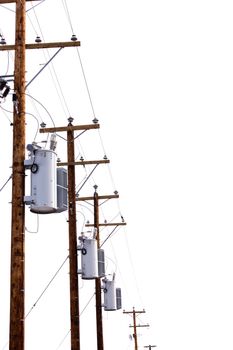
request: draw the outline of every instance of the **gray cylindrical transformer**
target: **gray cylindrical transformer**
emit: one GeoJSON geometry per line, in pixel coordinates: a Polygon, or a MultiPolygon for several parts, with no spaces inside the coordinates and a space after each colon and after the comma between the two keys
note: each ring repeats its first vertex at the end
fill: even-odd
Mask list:
{"type": "Polygon", "coordinates": [[[98,277],[98,258],[97,247],[97,243],[96,239],[91,239],[87,238],[89,239],[84,239],[83,243],[83,247],[81,250],[81,263],[82,275],[82,279],[93,279],[98,277]]]}
{"type": "Polygon", "coordinates": [[[111,280],[111,281],[106,279],[104,282],[105,283],[104,292],[104,310],[107,311],[114,311],[117,309],[116,300],[116,295],[115,280],[111,280]]]}
{"type": "Polygon", "coordinates": [[[56,211],[57,205],[57,184],[56,161],[56,153],[51,150],[39,149],[34,151],[34,158],[33,163],[31,167],[31,191],[32,203],[30,207],[31,211],[37,213],[41,214],[52,213],[56,211]]]}

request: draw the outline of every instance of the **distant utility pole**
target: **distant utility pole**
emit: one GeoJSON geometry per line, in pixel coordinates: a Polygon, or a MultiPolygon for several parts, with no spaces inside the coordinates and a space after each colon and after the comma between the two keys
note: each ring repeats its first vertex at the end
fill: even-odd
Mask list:
{"type": "MultiPolygon", "coordinates": [[[[104,224],[99,223],[99,200],[107,200],[115,198],[119,198],[119,196],[116,192],[114,195],[107,195],[99,196],[97,192],[97,187],[99,186],[94,185],[95,191],[93,197],[77,197],[78,202],[79,201],[86,201],[93,200],[94,202],[94,224],[87,224],[84,226],[89,227],[95,227],[96,231],[97,248],[99,249],[100,247],[100,240],[99,227],[102,226],[116,226],[114,227],[125,225],[127,224],[125,222],[113,223],[102,223],[104,224]]],[[[97,350],[104,350],[104,341],[103,330],[102,313],[101,282],[101,278],[97,277],[95,280],[96,307],[96,316],[97,338],[97,350]]]]}
{"type": "Polygon", "coordinates": [[[133,326],[130,325],[129,327],[133,327],[134,329],[133,337],[134,339],[135,346],[135,350],[138,350],[137,333],[137,328],[140,327],[149,327],[149,325],[148,324],[144,325],[136,324],[136,315],[138,314],[145,313],[145,310],[139,311],[135,311],[135,310],[134,306],[132,311],[123,311],[124,314],[132,314],[133,316],[133,326]]]}
{"type": "Polygon", "coordinates": [[[155,347],[158,347],[155,345],[147,345],[149,346],[144,346],[144,348],[148,348],[150,350],[155,347]]]}

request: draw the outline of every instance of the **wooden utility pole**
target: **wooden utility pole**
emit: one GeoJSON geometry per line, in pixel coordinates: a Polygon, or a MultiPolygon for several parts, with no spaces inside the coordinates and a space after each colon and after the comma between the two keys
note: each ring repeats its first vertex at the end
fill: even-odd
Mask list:
{"type": "Polygon", "coordinates": [[[15,45],[7,45],[5,44],[0,46],[0,51],[8,50],[15,50],[14,75],[13,113],[13,150],[12,173],[12,208],[11,241],[11,267],[10,290],[10,317],[9,350],[24,350],[24,318],[25,312],[24,308],[25,300],[25,279],[24,275],[25,267],[25,206],[24,202],[25,186],[25,170],[24,166],[25,152],[25,111],[26,107],[25,96],[25,83],[26,49],[37,49],[55,47],[60,47],[81,46],[79,41],[72,42],[56,43],[26,44],[26,0],[0,0],[0,4],[15,3],[16,7],[15,30],[15,45]]]}
{"type": "Polygon", "coordinates": [[[25,296],[24,289],[24,253],[25,213],[24,199],[25,187],[24,161],[25,157],[25,35],[26,27],[25,22],[26,4],[25,0],[16,0],[16,20],[15,43],[14,87],[15,97],[13,116],[13,158],[12,189],[12,215],[11,238],[11,275],[10,317],[10,335],[9,346],[10,350],[24,350],[24,300],[25,296]]]}
{"type": "MultiPolygon", "coordinates": [[[[74,163],[75,159],[74,138],[74,130],[67,130],[67,149],[68,171],[68,200],[69,234],[69,257],[70,279],[70,308],[71,330],[71,350],[80,350],[80,326],[79,303],[79,287],[78,274],[77,251],[77,240],[76,217],[76,212],[75,171],[75,167],[74,163]]],[[[73,119],[69,117],[69,125],[67,126],[72,126],[73,119]]]]}
{"type": "MultiPolygon", "coordinates": [[[[72,126],[73,118],[68,118],[69,123],[67,127],[60,127],[44,128],[40,129],[40,133],[54,133],[66,131],[67,133],[67,162],[61,164],[68,167],[68,193],[69,237],[69,258],[70,280],[70,310],[71,332],[71,350],[80,350],[80,325],[79,302],[79,294],[78,271],[77,246],[77,237],[76,214],[76,197],[75,174],[75,153],[74,142],[75,144],[74,131],[77,130],[84,130],[95,129],[99,128],[99,124],[84,125],[72,126]]],[[[56,165],[61,166],[60,162],[56,165]]]]}
{"type": "Polygon", "coordinates": [[[144,346],[144,348],[148,348],[150,350],[155,347],[158,347],[155,345],[147,345],[149,346],[144,346]]]}
{"type": "Polygon", "coordinates": [[[123,311],[124,314],[132,314],[133,316],[133,326],[130,325],[129,327],[133,327],[134,329],[133,337],[134,339],[135,346],[135,350],[138,350],[137,333],[137,328],[140,327],[149,327],[149,325],[148,324],[144,325],[143,325],[138,324],[137,326],[136,319],[136,315],[138,314],[145,313],[145,310],[139,311],[135,311],[135,310],[134,306],[132,311],[123,311]]]}
{"type": "MultiPolygon", "coordinates": [[[[4,51],[15,50],[14,80],[13,109],[13,149],[12,180],[12,214],[11,237],[11,274],[10,291],[11,295],[10,300],[10,321],[9,346],[10,350],[24,350],[24,297],[25,281],[24,277],[25,265],[24,239],[25,229],[25,206],[24,202],[25,186],[25,170],[24,166],[25,152],[25,73],[26,49],[62,48],[69,47],[80,46],[80,42],[75,40],[68,42],[40,43],[26,44],[26,0],[0,0],[0,4],[5,4],[16,3],[16,10],[15,45],[9,45],[4,44],[0,46],[0,51],[4,51]]],[[[75,264],[75,256],[77,259],[77,254],[74,236],[75,235],[71,228],[75,228],[74,221],[76,224],[75,205],[75,191],[72,198],[72,193],[71,186],[73,187],[74,166],[70,164],[70,177],[69,204],[69,220],[73,223],[69,225],[70,229],[70,254],[72,257],[70,261],[71,277],[71,288],[72,292],[71,297],[71,313],[72,323],[71,327],[72,339],[72,350],[79,350],[79,330],[77,284],[77,270],[75,264]],[[73,292],[76,287],[76,294],[73,292]]],[[[72,139],[72,126],[67,129],[68,138],[72,139]]],[[[71,149],[67,156],[71,157],[72,151],[71,149]]],[[[73,163],[74,159],[70,158],[73,163]]],[[[98,127],[95,124],[94,128],[98,127]]]]}
{"type": "MultiPolygon", "coordinates": [[[[95,227],[96,231],[97,248],[99,249],[100,247],[100,240],[99,227],[102,226],[119,226],[126,225],[126,223],[125,222],[115,223],[99,223],[99,199],[102,199],[107,200],[115,198],[119,198],[118,194],[111,195],[107,195],[99,196],[97,192],[97,187],[95,184],[94,188],[95,188],[94,196],[86,197],[79,197],[78,196],[77,201],[86,201],[93,200],[94,202],[94,224],[87,224],[84,226],[89,227],[95,227]]],[[[101,277],[99,277],[95,279],[96,306],[96,317],[97,339],[97,349],[100,350],[104,350],[103,332],[102,311],[102,304],[101,281],[101,277]]]]}

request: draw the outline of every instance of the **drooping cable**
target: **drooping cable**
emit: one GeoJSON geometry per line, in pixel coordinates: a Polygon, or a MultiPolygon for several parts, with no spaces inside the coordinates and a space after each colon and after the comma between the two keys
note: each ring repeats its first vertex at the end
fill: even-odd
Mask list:
{"type": "Polygon", "coordinates": [[[87,91],[87,92],[89,99],[90,103],[94,118],[96,117],[95,114],[94,106],[93,104],[91,95],[87,80],[86,75],[84,69],[84,68],[81,57],[78,47],[76,47],[76,52],[77,52],[80,64],[82,73],[83,75],[84,80],[87,91]]]}
{"type": "Polygon", "coordinates": [[[35,134],[34,137],[33,141],[35,141],[38,133],[39,131],[39,123],[38,119],[34,114],[30,113],[29,114],[28,112],[24,114],[27,115],[31,116],[36,120],[37,124],[37,129],[35,134]]]}
{"type": "Polygon", "coordinates": [[[25,94],[25,95],[31,98],[39,104],[40,104],[40,105],[46,112],[49,116],[51,120],[54,127],[55,127],[55,124],[53,119],[51,115],[44,105],[34,97],[33,96],[26,93],[25,94]]]}
{"type": "Polygon", "coordinates": [[[27,12],[27,17],[36,35],[37,36],[38,36],[38,32],[35,27],[34,22],[31,18],[29,14],[27,12]]]}
{"type": "Polygon", "coordinates": [[[48,288],[51,284],[62,268],[65,264],[69,257],[69,254],[60,266],[52,278],[46,286],[35,302],[25,316],[25,320],[28,316],[32,311],[35,307],[41,298],[47,290],[48,288]]]}
{"type": "MultiPolygon", "coordinates": [[[[85,84],[86,88],[90,103],[93,114],[94,118],[95,116],[95,112],[93,103],[90,91],[87,80],[83,64],[80,53],[78,47],[76,47],[76,50],[80,64],[81,69],[85,84]]],[[[72,34],[74,34],[74,31],[73,26],[71,20],[70,12],[68,8],[68,6],[66,0],[62,0],[65,12],[66,15],[71,29],[72,34]]]]}
{"type": "MultiPolygon", "coordinates": [[[[61,103],[62,108],[67,117],[71,116],[70,115],[70,112],[64,94],[56,72],[54,66],[52,62],[51,63],[51,67],[50,65],[48,66],[52,80],[54,84],[56,91],[61,103]],[[56,84],[55,82],[56,80],[56,84]]],[[[35,6],[34,5],[33,12],[43,41],[45,41],[42,29],[39,22],[35,9],[34,10],[35,6]]],[[[48,49],[44,51],[43,52],[44,56],[47,61],[47,57],[50,59],[51,59],[50,54],[48,49]],[[47,54],[47,56],[46,58],[45,51],[47,54]]]]}
{"type": "MultiPolygon", "coordinates": [[[[63,338],[56,349],[57,350],[60,348],[70,333],[71,330],[69,330],[63,338]]],[[[89,299],[87,303],[84,307],[82,311],[80,313],[80,317],[86,309],[88,305],[89,305],[95,294],[94,292],[93,294],[90,299],[89,299]]]]}
{"type": "Polygon", "coordinates": [[[61,348],[59,347],[61,347],[68,336],[70,334],[71,330],[69,330],[65,335],[61,341],[60,342],[56,349],[57,350],[61,348]]]}
{"type": "Polygon", "coordinates": [[[7,7],[8,6],[0,5],[1,7],[5,8],[5,9],[10,11],[11,12],[15,13],[16,12],[12,9],[7,7]]]}
{"type": "Polygon", "coordinates": [[[37,216],[37,224],[36,231],[33,231],[29,230],[25,225],[25,230],[29,233],[33,234],[37,234],[39,231],[39,214],[35,215],[37,216]]]}
{"type": "MultiPolygon", "coordinates": [[[[31,105],[32,103],[34,110],[35,108],[35,114],[39,117],[40,121],[40,123],[43,123],[44,121],[42,117],[41,116],[39,109],[38,109],[36,101],[32,99],[31,101],[31,105]]],[[[27,91],[28,95],[32,96],[32,95],[29,89],[27,89],[27,91]]]]}
{"type": "Polygon", "coordinates": [[[3,113],[10,123],[11,126],[12,124],[12,122],[7,115],[6,112],[9,113],[13,114],[12,113],[14,112],[8,110],[4,108],[0,105],[1,110],[2,108],[3,113]]]}
{"type": "MultiPolygon", "coordinates": [[[[95,112],[91,96],[89,87],[87,81],[86,76],[83,65],[80,53],[78,48],[76,48],[76,49],[80,63],[83,76],[86,87],[90,102],[93,113],[94,118],[95,116],[95,112]]],[[[114,189],[115,190],[116,188],[112,173],[109,165],[108,168],[110,176],[114,189]]],[[[73,28],[71,22],[69,12],[66,3],[66,10],[69,22],[70,22],[70,24],[72,32],[73,32],[73,28]]],[[[102,138],[99,131],[99,133],[100,139],[103,150],[105,155],[106,153],[102,138]]],[[[118,204],[120,214],[121,212],[119,202],[119,200],[117,202],[118,204]]],[[[111,233],[110,233],[108,238],[106,239],[110,238],[113,232],[111,233]]],[[[131,257],[131,265],[133,269],[132,259],[131,257]]],[[[136,281],[137,288],[138,290],[138,286],[136,281]]],[[[87,177],[90,178],[90,177],[91,176],[87,177]]],[[[121,215],[122,217],[122,214],[121,215]]],[[[134,272],[134,269],[133,270],[134,272]]]]}
{"type": "Polygon", "coordinates": [[[73,35],[74,33],[74,32],[72,24],[71,18],[67,4],[66,0],[62,0],[63,6],[67,16],[71,29],[73,35]]]}
{"type": "Polygon", "coordinates": [[[144,305],[142,297],[140,292],[139,287],[137,280],[135,271],[132,258],[131,252],[129,247],[129,243],[127,237],[127,235],[124,235],[126,242],[127,249],[128,251],[128,255],[130,262],[133,275],[138,295],[142,305],[144,305]]]}
{"type": "Polygon", "coordinates": [[[10,61],[9,63],[10,59],[10,53],[11,52],[7,51],[7,65],[5,75],[7,75],[9,70],[9,65],[10,61]]]}

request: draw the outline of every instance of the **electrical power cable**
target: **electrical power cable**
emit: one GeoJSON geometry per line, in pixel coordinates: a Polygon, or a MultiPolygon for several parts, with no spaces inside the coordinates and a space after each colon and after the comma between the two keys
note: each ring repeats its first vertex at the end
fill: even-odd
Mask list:
{"type": "Polygon", "coordinates": [[[25,95],[31,98],[39,104],[40,104],[40,105],[46,112],[49,116],[51,120],[54,127],[55,127],[55,124],[53,119],[51,115],[44,105],[34,97],[33,96],[28,94],[29,93],[25,93],[25,95]]]}
{"type": "Polygon", "coordinates": [[[71,28],[72,34],[74,34],[73,26],[72,23],[71,18],[67,4],[66,0],[62,0],[63,6],[67,16],[69,24],[71,28]]]}
{"type": "Polygon", "coordinates": [[[32,311],[34,309],[38,302],[47,290],[48,288],[51,284],[62,268],[65,264],[69,257],[69,254],[60,266],[52,278],[46,286],[35,302],[25,316],[25,320],[28,316],[32,311]]]}
{"type": "Polygon", "coordinates": [[[29,233],[33,234],[37,234],[39,231],[39,214],[35,215],[37,216],[37,226],[36,231],[34,231],[28,230],[26,226],[25,225],[25,230],[29,233]]]}
{"type": "MultiPolygon", "coordinates": [[[[51,63],[51,68],[49,64],[48,68],[49,67],[50,74],[53,82],[63,110],[67,117],[71,116],[70,115],[70,112],[63,92],[61,86],[60,82],[59,82],[57,74],[54,67],[53,63],[51,63]]],[[[38,29],[39,27],[38,33],[39,31],[42,38],[44,42],[45,40],[42,29],[40,24],[35,10],[35,6],[34,5],[33,10],[34,16],[37,23],[38,29]]],[[[51,59],[50,54],[48,49],[44,51],[43,52],[46,61],[48,56],[49,60],[51,59]],[[47,57],[46,58],[45,52],[47,53],[47,57]]]]}
{"type": "MultiPolygon", "coordinates": [[[[57,350],[59,349],[66,339],[69,334],[70,334],[71,330],[69,330],[63,338],[56,349],[57,350]]],[[[93,294],[90,299],[89,299],[87,303],[84,307],[80,314],[80,317],[86,309],[88,305],[89,305],[95,294],[94,292],[93,294]]]]}
{"type": "MultiPolygon", "coordinates": [[[[80,64],[82,73],[84,80],[86,88],[90,103],[94,118],[95,118],[95,112],[93,103],[90,91],[87,80],[83,64],[80,53],[78,48],[77,46],[76,50],[80,64]]],[[[62,0],[65,11],[65,13],[67,17],[71,30],[72,34],[74,34],[74,31],[73,26],[71,20],[70,12],[68,8],[66,0],[62,0]]]]}
{"type": "Polygon", "coordinates": [[[12,122],[9,118],[5,112],[13,114],[13,112],[8,110],[4,108],[0,105],[0,107],[2,110],[6,118],[7,118],[10,123],[11,126],[12,124],[12,122]]]}

